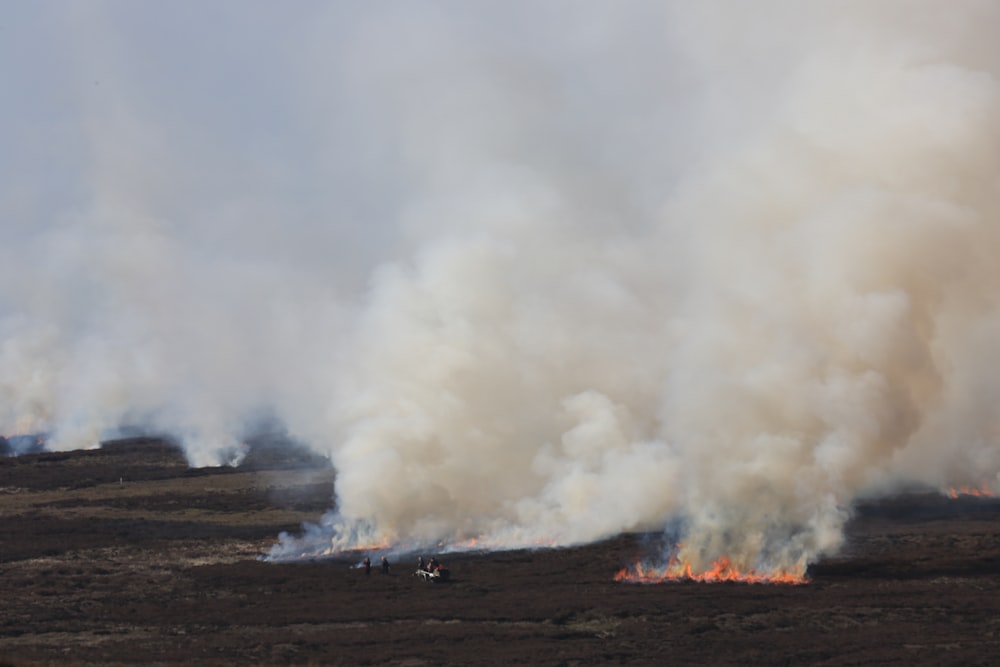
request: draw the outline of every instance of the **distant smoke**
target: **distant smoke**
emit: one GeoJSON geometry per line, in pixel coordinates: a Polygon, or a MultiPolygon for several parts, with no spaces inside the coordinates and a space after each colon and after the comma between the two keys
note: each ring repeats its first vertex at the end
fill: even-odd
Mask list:
{"type": "Polygon", "coordinates": [[[698,568],[725,554],[740,568],[795,568],[837,548],[853,500],[908,484],[995,484],[999,461],[995,342],[1000,334],[1000,42],[1000,8],[989,2],[787,2],[755,3],[358,3],[295,16],[247,14],[243,5],[217,5],[214,15],[112,2],[65,25],[47,16],[32,20],[69,40],[66,52],[37,64],[54,81],[40,88],[72,111],[49,118],[6,110],[0,120],[42,140],[13,150],[3,167],[23,175],[5,181],[0,276],[0,423],[8,432],[47,431],[61,448],[86,446],[121,425],[143,423],[178,434],[195,465],[216,461],[254,416],[266,410],[331,458],[338,472],[336,510],[299,539],[286,536],[273,555],[366,543],[522,545],[582,543],[626,531],[681,526],[682,557],[698,568]],[[33,167],[38,152],[64,157],[54,171],[33,167]]]}

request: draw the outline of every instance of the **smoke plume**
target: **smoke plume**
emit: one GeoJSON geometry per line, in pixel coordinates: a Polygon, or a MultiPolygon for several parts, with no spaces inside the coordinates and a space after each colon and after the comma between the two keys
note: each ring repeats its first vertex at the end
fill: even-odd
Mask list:
{"type": "Polygon", "coordinates": [[[1000,46],[994,36],[1000,10],[991,2],[627,2],[587,5],[556,0],[534,4],[435,2],[303,4],[288,12],[236,3],[143,6],[125,2],[16,9],[27,35],[0,46],[8,77],[23,95],[0,115],[11,148],[0,162],[0,426],[8,433],[48,432],[51,447],[89,447],[124,425],[143,425],[181,437],[193,465],[217,462],[258,414],[274,414],[337,468],[335,510],[300,537],[285,536],[273,556],[366,544],[560,545],[595,540],[627,531],[680,526],[683,559],[699,569],[724,554],[740,567],[797,569],[838,547],[854,499],[907,485],[996,484],[1000,464],[993,346],[1000,332],[1000,46]]]}

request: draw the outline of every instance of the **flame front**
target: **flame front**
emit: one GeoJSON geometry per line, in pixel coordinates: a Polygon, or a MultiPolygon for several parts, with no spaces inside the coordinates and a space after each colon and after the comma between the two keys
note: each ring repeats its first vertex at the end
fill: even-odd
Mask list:
{"type": "Polygon", "coordinates": [[[672,558],[666,567],[649,566],[639,562],[630,567],[623,568],[614,576],[614,580],[620,582],[646,584],[655,584],[688,580],[702,583],[736,582],[756,584],[778,584],[799,585],[808,583],[808,578],[800,571],[777,570],[770,572],[759,572],[753,569],[742,570],[735,566],[728,557],[720,557],[712,563],[709,569],[703,572],[695,572],[690,562],[672,558]]]}
{"type": "Polygon", "coordinates": [[[967,487],[963,486],[959,487],[949,487],[947,494],[951,499],[956,499],[962,496],[987,497],[993,497],[994,493],[984,484],[979,487],[967,487]]]}

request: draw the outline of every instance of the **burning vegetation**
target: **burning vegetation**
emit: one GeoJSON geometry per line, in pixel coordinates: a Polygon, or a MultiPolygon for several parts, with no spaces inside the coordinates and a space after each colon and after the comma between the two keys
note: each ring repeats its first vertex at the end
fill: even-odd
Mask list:
{"type": "Polygon", "coordinates": [[[965,496],[988,498],[994,497],[996,495],[984,484],[978,487],[958,486],[960,487],[949,487],[946,493],[950,498],[955,499],[965,496]]]}
{"type": "Polygon", "coordinates": [[[672,557],[666,566],[654,566],[638,562],[615,573],[614,580],[619,582],[643,584],[657,584],[670,582],[691,581],[705,583],[735,582],[753,584],[777,584],[800,585],[810,582],[803,572],[777,570],[769,572],[763,572],[750,568],[740,568],[728,558],[723,556],[714,561],[706,571],[695,572],[691,563],[672,557]]]}
{"type": "MultiPolygon", "coordinates": [[[[1000,469],[993,347],[999,325],[1000,153],[991,149],[1000,133],[1000,58],[993,26],[1000,24],[1000,2],[925,3],[901,20],[900,3],[689,3],[605,3],[570,13],[508,3],[420,12],[419,31],[403,2],[322,10],[281,34],[302,36],[273,53],[245,44],[275,74],[268,114],[203,116],[211,106],[186,96],[190,54],[218,52],[206,29],[168,39],[132,27],[188,24],[170,19],[138,21],[128,12],[103,11],[116,46],[78,69],[88,77],[53,91],[67,116],[56,119],[42,112],[13,135],[59,137],[58,148],[81,147],[60,178],[32,183],[34,148],[3,165],[28,178],[0,201],[36,202],[2,220],[7,278],[0,284],[0,430],[45,433],[47,450],[90,448],[130,424],[176,438],[193,467],[265,465],[281,447],[299,444],[320,471],[337,471],[329,518],[280,537],[267,560],[332,556],[346,549],[507,549],[580,545],[680,522],[690,556],[659,551],[621,580],[802,582],[806,567],[841,549],[849,509],[868,494],[978,480],[1000,469]],[[274,128],[302,129],[271,168],[245,156],[271,155],[274,128]],[[259,420],[275,422],[275,446],[256,450],[251,434],[259,420]],[[91,70],[105,71],[117,96],[95,95],[89,78],[91,70]],[[162,83],[168,109],[149,109],[149,80],[162,83]],[[152,43],[186,47],[143,58],[152,43]],[[233,144],[198,141],[190,127],[233,144]],[[115,65],[156,61],[155,72],[115,65]]],[[[78,53],[66,51],[30,78],[55,81],[77,70],[78,53]]],[[[39,44],[74,44],[56,19],[39,44]]],[[[11,437],[0,444],[15,454],[42,443],[11,437]]],[[[987,495],[984,489],[956,489],[950,495],[987,495]]]]}

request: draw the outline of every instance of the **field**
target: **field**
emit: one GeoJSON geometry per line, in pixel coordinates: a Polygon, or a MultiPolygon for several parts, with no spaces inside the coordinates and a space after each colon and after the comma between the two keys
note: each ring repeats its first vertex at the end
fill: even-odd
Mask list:
{"type": "Polygon", "coordinates": [[[414,563],[396,563],[388,576],[354,569],[358,557],[286,564],[259,561],[282,530],[295,531],[302,521],[316,520],[330,504],[335,476],[327,465],[301,452],[256,449],[240,467],[188,469],[179,453],[167,443],[149,438],[105,444],[102,449],[67,453],[35,453],[0,460],[0,664],[263,664],[424,665],[457,664],[589,665],[596,664],[995,664],[1000,642],[1000,500],[914,493],[861,506],[850,524],[848,545],[842,554],[812,567],[807,586],[678,583],[650,586],[615,583],[612,575],[639,553],[642,536],[626,535],[603,543],[569,549],[445,555],[453,580],[446,584],[423,583],[413,576],[414,563]]]}

